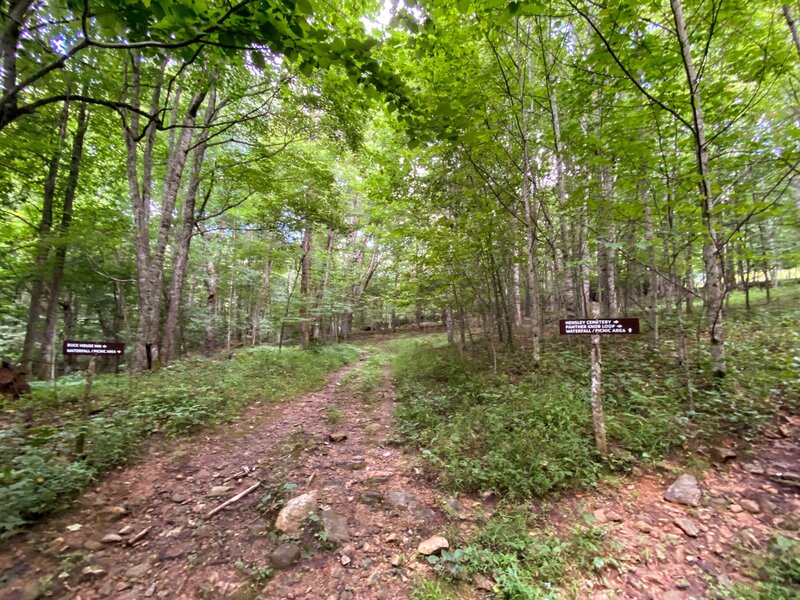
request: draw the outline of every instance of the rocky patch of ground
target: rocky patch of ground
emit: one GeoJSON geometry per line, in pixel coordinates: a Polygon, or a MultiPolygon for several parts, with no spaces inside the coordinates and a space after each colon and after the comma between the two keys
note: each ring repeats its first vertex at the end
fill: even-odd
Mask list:
{"type": "MultiPolygon", "coordinates": [[[[697,481],[690,474],[681,474],[677,465],[666,465],[663,474],[650,473],[623,482],[618,490],[583,497],[573,504],[571,511],[591,514],[597,525],[606,528],[620,568],[608,571],[605,577],[584,587],[586,597],[598,599],[676,600],[707,597],[713,589],[739,581],[749,582],[741,558],[749,553],[764,552],[771,537],[777,534],[795,538],[800,527],[800,418],[786,417],[778,432],[754,448],[739,455],[729,446],[711,449],[706,453],[715,464],[697,481]]],[[[564,506],[554,509],[563,514],[564,506]]]]}

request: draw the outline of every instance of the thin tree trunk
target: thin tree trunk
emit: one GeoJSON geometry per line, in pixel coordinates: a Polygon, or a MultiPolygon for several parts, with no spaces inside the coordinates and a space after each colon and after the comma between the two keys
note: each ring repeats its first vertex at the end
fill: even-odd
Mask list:
{"type": "Polygon", "coordinates": [[[582,215],[579,239],[577,244],[579,265],[578,270],[579,275],[577,287],[580,289],[580,301],[581,313],[585,318],[589,318],[592,313],[591,299],[589,253],[588,237],[589,227],[589,214],[588,207],[584,205],[581,211],[582,215]]]}
{"type": "Polygon", "coordinates": [[[676,293],[675,308],[675,312],[677,324],[677,336],[676,343],[679,366],[683,369],[684,376],[686,381],[688,407],[690,411],[694,411],[694,404],[693,385],[690,365],[689,360],[685,329],[681,312],[681,304],[680,295],[676,293]]]}
{"type": "Polygon", "coordinates": [[[691,243],[688,243],[686,250],[686,287],[691,293],[687,294],[685,304],[685,310],[686,314],[692,314],[694,309],[694,300],[697,289],[695,284],[694,273],[692,265],[693,258],[693,251],[691,243]]]}
{"type": "MultiPolygon", "coordinates": [[[[616,260],[616,252],[612,245],[617,243],[617,231],[612,221],[606,216],[603,220],[608,222],[606,229],[607,244],[603,240],[599,240],[598,256],[600,300],[602,304],[604,317],[611,318],[618,316],[619,310],[617,289],[616,260]]],[[[600,174],[602,193],[605,204],[610,207],[614,197],[614,187],[613,174],[610,168],[606,167],[602,169],[600,174]]]]}
{"type": "Polygon", "coordinates": [[[65,102],[58,121],[58,129],[57,146],[50,160],[46,177],[44,183],[42,215],[38,231],[38,242],[34,267],[34,277],[30,295],[30,306],[26,326],[26,330],[21,357],[21,371],[26,374],[34,374],[33,364],[36,342],[39,337],[39,320],[44,289],[45,270],[50,251],[50,236],[53,220],[53,205],[58,173],[66,137],[69,112],[69,103],[65,102]]]}
{"type": "Polygon", "coordinates": [[[515,261],[513,265],[513,284],[512,292],[514,321],[516,326],[521,327],[523,323],[523,315],[521,297],[522,299],[521,288],[521,271],[519,263],[515,261]]]}
{"type": "Polygon", "coordinates": [[[300,274],[300,268],[297,267],[294,279],[290,278],[290,272],[287,272],[287,296],[283,319],[282,319],[280,328],[278,349],[281,350],[283,345],[285,330],[285,326],[290,310],[292,297],[297,286],[297,280],[300,274]]]}
{"type": "MultiPolygon", "coordinates": [[[[76,330],[77,316],[79,310],[77,297],[74,291],[69,291],[66,295],[66,299],[60,305],[63,311],[64,335],[64,339],[74,339],[76,330]]],[[[68,355],[65,359],[67,370],[75,369],[76,359],[74,355],[68,355]]]]}
{"type": "Polygon", "coordinates": [[[304,349],[309,346],[310,338],[311,324],[309,319],[308,310],[310,302],[309,291],[311,260],[313,226],[309,221],[306,225],[302,242],[302,256],[300,266],[301,271],[300,282],[300,296],[299,319],[300,341],[301,347],[304,349]]]}
{"type": "MultiPolygon", "coordinates": [[[[558,206],[562,209],[566,209],[567,199],[565,180],[565,173],[561,135],[561,127],[558,100],[552,75],[552,68],[542,39],[542,54],[547,67],[545,79],[546,83],[552,128],[554,139],[554,157],[556,184],[556,195],[558,206]]],[[[559,222],[561,239],[559,260],[564,271],[561,277],[566,316],[571,317],[579,314],[577,306],[574,280],[570,273],[569,236],[566,218],[561,218],[559,222]]]]}
{"type": "Polygon", "coordinates": [[[230,352],[232,345],[232,333],[236,319],[235,318],[236,305],[237,301],[236,288],[236,262],[235,260],[231,266],[230,283],[230,287],[228,307],[227,332],[226,337],[226,352],[230,352]]]}
{"type": "Polygon", "coordinates": [[[207,311],[205,333],[205,354],[210,355],[214,348],[215,344],[215,328],[217,309],[217,287],[218,277],[213,258],[207,260],[206,269],[205,287],[207,292],[206,305],[207,311]]]}
{"type": "Polygon", "coordinates": [[[726,366],[723,321],[723,304],[725,293],[722,280],[721,263],[721,243],[718,238],[710,171],[704,117],[698,79],[692,58],[690,44],[683,14],[681,0],[671,0],[671,5],[692,105],[693,123],[697,170],[700,177],[699,199],[703,225],[706,231],[703,247],[703,254],[706,280],[704,305],[708,327],[711,349],[712,373],[719,378],[726,374],[726,366]]]}
{"type": "MultiPolygon", "coordinates": [[[[591,337],[591,402],[592,418],[596,444],[599,454],[604,457],[607,456],[608,452],[604,414],[602,399],[602,360],[600,340],[600,334],[593,334],[591,337]]],[[[591,310],[593,318],[599,318],[599,303],[591,302],[592,307],[591,310]]]]}
{"type": "Polygon", "coordinates": [[[326,251],[326,256],[323,277],[316,299],[315,315],[313,325],[313,338],[319,341],[323,341],[324,336],[322,318],[322,308],[329,282],[333,259],[334,229],[328,228],[327,233],[326,251]]]}
{"type": "Polygon", "coordinates": [[[790,30],[795,47],[799,58],[800,56],[800,36],[799,38],[796,26],[796,22],[792,13],[790,6],[786,3],[782,8],[788,26],[790,30]]]}
{"type": "Polygon", "coordinates": [[[531,359],[534,366],[538,365],[540,361],[541,317],[541,300],[537,250],[538,242],[537,231],[540,205],[539,200],[535,193],[535,182],[531,170],[527,139],[523,147],[523,171],[522,192],[525,228],[526,229],[527,277],[529,285],[529,301],[531,324],[531,359]]]}
{"type": "MultiPolygon", "coordinates": [[[[82,103],[79,109],[77,125],[73,140],[69,172],[64,197],[64,202],[60,225],[58,229],[59,243],[56,251],[45,322],[42,347],[42,356],[53,362],[51,355],[54,354],[55,340],[60,294],[69,243],[64,238],[69,233],[73,212],[73,206],[79,181],[85,136],[89,121],[86,103],[82,103]]],[[[42,375],[49,378],[54,370],[43,365],[42,375]]]]}
{"type": "MultiPolygon", "coordinates": [[[[645,236],[648,243],[649,260],[650,264],[648,267],[648,288],[647,317],[649,329],[648,345],[652,352],[658,352],[659,347],[658,296],[658,287],[659,281],[658,274],[655,268],[655,253],[653,224],[651,210],[649,205],[645,203],[644,210],[645,236]]],[[[680,300],[675,304],[680,305],[680,300]]]]}
{"type": "Polygon", "coordinates": [[[261,321],[269,309],[272,260],[271,258],[267,258],[264,269],[262,284],[262,288],[255,303],[252,334],[251,345],[255,346],[261,342],[261,321]]]}

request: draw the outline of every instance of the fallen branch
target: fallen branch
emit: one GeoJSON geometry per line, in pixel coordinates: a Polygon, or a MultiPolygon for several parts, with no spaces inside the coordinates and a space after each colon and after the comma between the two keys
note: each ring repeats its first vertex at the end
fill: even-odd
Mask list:
{"type": "Polygon", "coordinates": [[[246,467],[240,471],[236,473],[225,478],[222,483],[226,483],[231,480],[243,478],[247,476],[252,476],[257,469],[257,467],[253,468],[246,467]]]}
{"type": "Polygon", "coordinates": [[[261,485],[260,481],[254,484],[242,492],[229,499],[207,513],[206,518],[208,519],[212,517],[219,512],[228,506],[238,501],[256,489],[261,485]]]}

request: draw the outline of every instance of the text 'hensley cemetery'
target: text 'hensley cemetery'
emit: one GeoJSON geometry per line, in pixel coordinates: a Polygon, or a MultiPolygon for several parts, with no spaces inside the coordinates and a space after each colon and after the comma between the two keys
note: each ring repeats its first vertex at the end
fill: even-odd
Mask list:
{"type": "Polygon", "coordinates": [[[626,335],[639,333],[639,318],[619,318],[617,319],[568,319],[559,321],[559,329],[561,335],[602,334],[622,334],[626,335]]]}

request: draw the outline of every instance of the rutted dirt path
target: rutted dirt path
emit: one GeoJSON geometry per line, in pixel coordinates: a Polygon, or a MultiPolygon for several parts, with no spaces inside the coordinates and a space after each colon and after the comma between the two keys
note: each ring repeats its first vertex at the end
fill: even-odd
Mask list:
{"type": "MultiPolygon", "coordinates": [[[[130,467],[116,471],[79,499],[76,509],[43,522],[0,552],[0,600],[32,600],[43,597],[85,600],[108,598],[115,600],[210,598],[214,599],[299,598],[333,600],[409,598],[415,579],[431,575],[429,565],[415,557],[418,544],[430,536],[447,532],[462,538],[475,526],[475,514],[489,516],[494,503],[470,497],[455,501],[422,477],[412,458],[391,442],[395,393],[387,371],[367,402],[351,385],[363,362],[335,372],[324,388],[284,404],[252,407],[239,421],[199,439],[157,444],[130,467]],[[280,507],[289,499],[316,492],[314,504],[323,518],[305,522],[300,534],[283,537],[273,526],[280,507]],[[258,482],[261,486],[209,519],[207,512],[258,482]]],[[[661,470],[620,480],[620,485],[551,502],[547,521],[566,531],[586,519],[607,531],[613,559],[599,578],[586,577],[571,587],[577,597],[595,599],[679,600],[706,597],[712,585],[745,579],[737,548],[764,550],[768,538],[776,532],[795,537],[800,526],[800,419],[790,417],[755,449],[721,461],[703,475],[699,507],[665,502],[664,491],[681,471],[676,465],[665,464],[661,470]],[[678,518],[690,521],[689,532],[676,525],[678,518]]],[[[493,597],[493,593],[466,586],[462,597],[493,597]]]]}
{"type": "Polygon", "coordinates": [[[360,366],[356,363],[335,373],[324,388],[281,406],[260,411],[280,414],[266,417],[255,407],[239,421],[201,440],[185,441],[149,451],[131,467],[116,471],[80,499],[78,509],[48,520],[0,554],[0,568],[5,572],[6,586],[0,593],[2,600],[32,600],[41,589],[58,598],[136,600],[143,598],[407,598],[411,575],[406,558],[414,555],[419,541],[436,532],[445,521],[433,489],[418,476],[399,448],[389,445],[394,395],[388,376],[373,395],[379,401],[367,407],[341,382],[360,366]],[[296,541],[302,556],[287,556],[285,546],[277,562],[298,562],[281,570],[269,581],[264,572],[272,553],[282,542],[273,526],[279,502],[317,489],[319,507],[343,516],[348,526],[338,535],[351,538],[334,546],[321,532],[322,524],[316,524],[317,534],[305,530],[296,541]],[[208,511],[259,481],[260,487],[210,519],[208,511]],[[128,544],[144,531],[144,535],[134,544],[128,544]]]}

